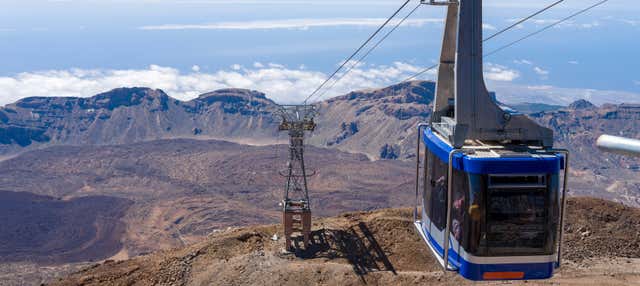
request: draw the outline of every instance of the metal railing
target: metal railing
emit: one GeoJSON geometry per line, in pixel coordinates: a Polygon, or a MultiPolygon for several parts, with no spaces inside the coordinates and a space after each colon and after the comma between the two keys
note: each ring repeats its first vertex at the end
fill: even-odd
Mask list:
{"type": "MultiPolygon", "coordinates": [[[[424,128],[429,126],[429,124],[424,122],[420,122],[417,127],[418,131],[417,139],[416,156],[416,173],[415,196],[415,201],[413,215],[413,219],[416,223],[418,215],[417,212],[418,212],[419,196],[420,165],[421,161],[420,155],[421,147],[422,131],[424,128]]],[[[427,163],[425,159],[424,168],[427,168],[427,163]]]]}
{"type": "Polygon", "coordinates": [[[449,247],[451,224],[451,217],[453,189],[453,158],[456,154],[465,152],[461,149],[454,149],[449,153],[448,172],[448,183],[447,190],[448,188],[447,199],[447,206],[446,225],[445,229],[443,245],[444,255],[444,271],[455,270],[448,267],[449,263],[448,259],[449,253],[449,247]]]}
{"type": "Polygon", "coordinates": [[[566,203],[567,190],[568,186],[569,172],[569,162],[570,152],[565,149],[552,149],[548,152],[559,153],[564,154],[564,173],[562,195],[561,202],[560,219],[558,243],[558,248],[557,267],[560,267],[561,263],[562,255],[562,243],[563,239],[565,215],[566,203]]]}

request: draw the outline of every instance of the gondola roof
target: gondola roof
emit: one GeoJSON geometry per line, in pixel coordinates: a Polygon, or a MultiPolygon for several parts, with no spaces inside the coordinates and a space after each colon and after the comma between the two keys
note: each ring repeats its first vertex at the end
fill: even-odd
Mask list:
{"type": "MultiPolygon", "coordinates": [[[[550,153],[541,148],[532,146],[514,145],[486,144],[479,141],[467,141],[468,145],[462,148],[467,152],[453,155],[453,168],[469,173],[478,174],[524,174],[557,173],[562,169],[564,159],[561,155],[554,153],[550,153]]],[[[449,155],[454,149],[448,142],[430,128],[425,128],[423,135],[423,140],[430,152],[431,152],[446,164],[449,164],[449,155]]]]}

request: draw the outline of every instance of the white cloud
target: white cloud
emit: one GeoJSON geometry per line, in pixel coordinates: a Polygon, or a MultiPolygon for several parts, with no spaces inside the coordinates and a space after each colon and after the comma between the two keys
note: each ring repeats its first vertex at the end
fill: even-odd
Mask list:
{"type": "Polygon", "coordinates": [[[620,20],[620,21],[627,24],[635,27],[636,26],[640,26],[640,20],[621,19],[620,20]]]}
{"type": "MultiPolygon", "coordinates": [[[[528,22],[538,25],[547,25],[555,23],[559,21],[559,19],[532,19],[528,22]]],[[[510,21],[519,21],[519,19],[513,19],[510,21]]],[[[569,22],[564,22],[567,23],[569,22]]]]}
{"type": "MultiPolygon", "coordinates": [[[[143,26],[138,28],[142,30],[261,30],[284,29],[307,29],[315,27],[363,26],[369,26],[378,27],[387,20],[383,18],[329,18],[327,19],[286,19],[258,21],[226,22],[199,24],[175,24],[157,25],[143,26]]],[[[443,19],[437,18],[423,18],[421,19],[407,19],[401,26],[421,27],[427,24],[434,23],[443,23],[443,19]]],[[[390,21],[389,25],[395,25],[399,23],[400,19],[395,19],[390,21]]]]}
{"type": "Polygon", "coordinates": [[[586,23],[580,24],[581,29],[582,28],[588,29],[595,28],[601,26],[600,22],[596,21],[594,21],[590,23],[586,23]]]}
{"type": "Polygon", "coordinates": [[[512,81],[516,79],[521,75],[517,70],[510,69],[504,66],[489,63],[485,65],[485,69],[484,73],[487,80],[498,81],[512,81]]]}
{"type": "Polygon", "coordinates": [[[547,70],[545,70],[537,66],[533,68],[534,72],[539,75],[544,76],[550,75],[548,74],[551,73],[547,70]]]}
{"type": "Polygon", "coordinates": [[[242,69],[242,66],[238,64],[235,64],[230,67],[235,71],[238,71],[242,69]]]}
{"type": "Polygon", "coordinates": [[[284,68],[286,67],[283,65],[274,63],[270,63],[267,65],[271,68],[285,69],[284,68]]]}
{"type": "Polygon", "coordinates": [[[254,62],[253,67],[256,68],[263,68],[265,67],[262,63],[258,62],[254,62]]]}
{"type": "Polygon", "coordinates": [[[191,69],[191,70],[195,72],[199,72],[201,70],[200,66],[196,65],[193,65],[191,69]]]}
{"type": "Polygon", "coordinates": [[[526,86],[526,89],[531,90],[543,91],[548,90],[552,90],[554,87],[550,85],[537,85],[535,86],[526,86]]]}
{"type": "Polygon", "coordinates": [[[575,65],[579,65],[579,61],[573,60],[567,62],[570,64],[575,65]]]}
{"type": "Polygon", "coordinates": [[[533,62],[530,61],[525,59],[520,59],[522,60],[514,60],[514,63],[521,65],[533,65],[533,62]]]}
{"type": "Polygon", "coordinates": [[[483,29],[488,30],[496,30],[498,29],[494,26],[490,24],[484,23],[483,24],[483,29]]]}

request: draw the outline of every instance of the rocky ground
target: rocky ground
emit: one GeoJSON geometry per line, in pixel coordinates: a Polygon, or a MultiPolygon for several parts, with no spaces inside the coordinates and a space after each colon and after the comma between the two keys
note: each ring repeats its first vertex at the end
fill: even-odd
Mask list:
{"type": "MultiPolygon", "coordinates": [[[[124,261],[109,261],[95,265],[66,278],[55,281],[51,285],[471,285],[472,283],[449,273],[444,275],[412,227],[411,211],[407,209],[391,209],[382,211],[351,213],[332,218],[316,220],[314,224],[314,245],[308,252],[301,252],[296,255],[282,253],[283,240],[274,240],[272,235],[280,233],[280,227],[276,225],[232,229],[209,236],[205,241],[186,247],[144,256],[124,261]]],[[[495,282],[490,285],[640,285],[640,210],[601,200],[588,198],[573,198],[569,200],[565,247],[565,263],[560,272],[552,279],[547,281],[495,282]]]]}

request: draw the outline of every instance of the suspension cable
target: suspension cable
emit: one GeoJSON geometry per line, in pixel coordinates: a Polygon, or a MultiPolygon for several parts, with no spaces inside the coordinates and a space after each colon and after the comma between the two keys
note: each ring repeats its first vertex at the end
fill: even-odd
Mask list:
{"type": "Polygon", "coordinates": [[[412,80],[417,78],[425,73],[426,73],[438,67],[439,65],[440,64],[435,64],[425,69],[402,81],[401,83],[404,83],[412,80]]]}
{"type": "Polygon", "coordinates": [[[531,15],[518,21],[510,26],[507,27],[495,33],[487,38],[482,41],[485,42],[494,38],[512,29],[536,16],[537,16],[548,10],[561,3],[565,1],[566,0],[560,0],[554,3],[553,3],[531,15]]]}
{"type": "Polygon", "coordinates": [[[304,100],[304,104],[306,104],[308,100],[316,94],[321,89],[348,63],[376,36],[395,16],[409,4],[411,0],[406,0],[406,2],[391,15],[372,35],[352,54],[347,60],[343,62],[337,70],[330,76],[312,93],[304,100]]]}
{"type": "MultiPolygon", "coordinates": [[[[523,41],[541,33],[554,27],[589,11],[609,1],[610,0],[603,0],[597,3],[579,11],[569,16],[557,21],[523,37],[488,53],[482,56],[485,58],[493,55],[501,51],[517,44],[523,41]]],[[[420,76],[425,73],[434,69],[440,65],[436,64],[423,70],[416,74],[408,78],[401,82],[402,83],[412,80],[420,76]]],[[[489,37],[482,42],[484,42],[494,38],[496,36],[503,33],[509,29],[505,29],[489,37]]],[[[509,30],[510,29],[525,21],[520,21],[517,24],[510,26],[509,30]]],[[[551,7],[548,7],[540,11],[546,11],[551,7]]],[[[527,20],[532,18],[532,16],[525,18],[527,20]]],[[[534,15],[540,14],[540,12],[536,12],[534,15]]],[[[556,3],[552,4],[553,6],[557,5],[557,1],[556,3]]]]}
{"type": "Polygon", "coordinates": [[[527,35],[519,39],[501,47],[490,52],[484,55],[484,57],[488,57],[508,48],[525,40],[541,33],[563,23],[582,14],[586,13],[586,12],[595,8],[609,1],[610,0],[603,0],[590,6],[575,13],[569,16],[555,22],[541,29],[527,35]]]}
{"type": "Polygon", "coordinates": [[[339,82],[344,78],[355,68],[362,62],[377,48],[411,16],[424,4],[418,2],[418,5],[411,11],[389,31],[373,46],[362,56],[349,67],[340,77],[333,81],[333,82],[329,87],[325,88],[323,92],[319,94],[317,98],[321,98],[339,82]]]}

